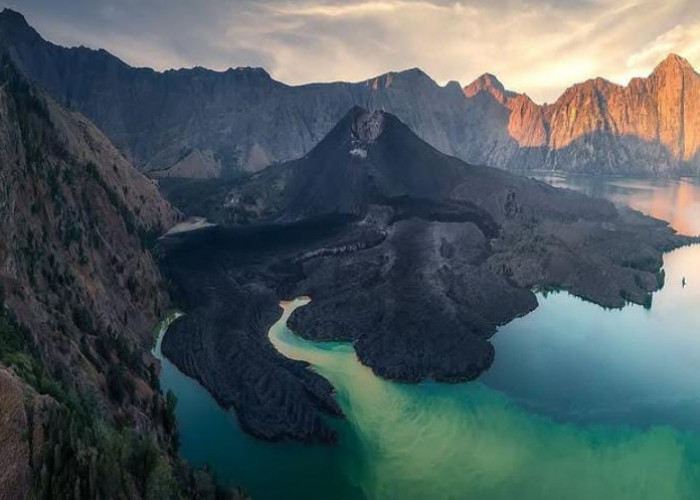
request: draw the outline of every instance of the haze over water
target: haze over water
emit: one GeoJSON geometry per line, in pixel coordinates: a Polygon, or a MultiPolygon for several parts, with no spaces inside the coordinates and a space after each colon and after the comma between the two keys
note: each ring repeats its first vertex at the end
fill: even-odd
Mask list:
{"type": "MultiPolygon", "coordinates": [[[[304,305],[302,299],[285,305],[285,313],[270,332],[270,340],[285,356],[306,361],[333,384],[347,420],[333,422],[340,434],[339,447],[263,443],[243,434],[230,414],[220,409],[203,389],[165,360],[161,380],[164,389],[172,389],[180,399],[177,411],[184,457],[196,464],[210,463],[217,475],[228,483],[242,486],[255,498],[278,498],[281,490],[286,498],[470,498],[485,499],[694,498],[700,489],[700,312],[700,246],[680,249],[665,255],[666,286],[654,295],[650,310],[632,305],[620,310],[607,310],[564,293],[538,296],[540,306],[532,313],[501,328],[493,339],[497,357],[491,370],[475,383],[400,385],[380,379],[358,362],[350,345],[338,343],[311,343],[288,331],[284,323],[292,308],[304,305]]],[[[698,233],[700,189],[694,184],[669,180],[666,185],[620,179],[596,185],[574,178],[569,186],[629,204],[655,216],[672,213],[675,227],[683,232],[698,233]]]]}
{"type": "Polygon", "coordinates": [[[573,189],[594,197],[605,198],[617,204],[624,204],[651,216],[667,221],[679,233],[689,235],[700,235],[700,186],[697,179],[660,179],[620,178],[567,175],[548,172],[543,172],[531,176],[557,187],[573,189]]]}

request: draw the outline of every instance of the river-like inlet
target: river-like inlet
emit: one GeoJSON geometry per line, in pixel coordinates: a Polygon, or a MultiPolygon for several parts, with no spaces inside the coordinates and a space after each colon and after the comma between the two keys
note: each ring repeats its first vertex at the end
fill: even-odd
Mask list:
{"type": "MultiPolygon", "coordinates": [[[[153,352],[162,360],[161,385],[178,396],[177,416],[180,427],[182,454],[193,465],[209,464],[220,481],[243,488],[255,499],[301,498],[436,499],[686,499],[700,497],[700,246],[682,248],[665,255],[666,286],[654,295],[651,308],[631,305],[619,310],[607,310],[564,293],[538,295],[539,308],[501,328],[493,338],[497,356],[493,367],[475,383],[401,385],[380,379],[358,362],[351,345],[340,343],[314,343],[302,339],[285,328],[290,311],[307,303],[305,297],[281,305],[279,321],[270,329],[269,340],[285,356],[306,361],[333,384],[346,419],[330,421],[340,434],[339,446],[264,443],[242,433],[231,413],[222,410],[203,388],[162,357],[158,343],[153,352]]],[[[671,222],[679,232],[700,234],[700,187],[692,181],[596,180],[545,175],[545,181],[625,204],[671,222]]]]}

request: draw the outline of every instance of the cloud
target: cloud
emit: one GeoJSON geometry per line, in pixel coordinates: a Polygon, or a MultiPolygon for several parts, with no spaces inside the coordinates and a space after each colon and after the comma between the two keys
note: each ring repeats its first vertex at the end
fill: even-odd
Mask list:
{"type": "Polygon", "coordinates": [[[496,74],[510,89],[526,92],[538,101],[553,101],[568,85],[598,75],[624,84],[633,76],[645,76],[670,50],[682,54],[693,63],[700,63],[700,14],[693,0],[467,0],[320,0],[210,0],[202,2],[187,0],[63,0],[60,6],[50,0],[9,0],[5,3],[21,10],[46,37],[58,43],[81,44],[105,48],[132,64],[162,68],[200,65],[222,70],[230,66],[264,66],[274,77],[291,84],[336,80],[357,81],[391,70],[420,67],[441,83],[458,79],[463,85],[487,71],[496,74]]]}
{"type": "MultiPolygon", "coordinates": [[[[278,14],[285,15],[316,17],[358,16],[375,15],[379,13],[395,12],[400,9],[408,7],[407,2],[393,1],[367,1],[360,3],[349,3],[341,5],[327,4],[318,3],[314,4],[273,6],[270,10],[278,14]]],[[[436,7],[430,4],[424,4],[432,7],[436,7]]]]}
{"type": "Polygon", "coordinates": [[[681,55],[690,60],[700,61],[700,22],[691,24],[680,24],[675,26],[638,50],[629,56],[627,60],[627,65],[632,72],[636,71],[640,68],[645,68],[656,63],[670,53],[675,53],[681,55]]]}

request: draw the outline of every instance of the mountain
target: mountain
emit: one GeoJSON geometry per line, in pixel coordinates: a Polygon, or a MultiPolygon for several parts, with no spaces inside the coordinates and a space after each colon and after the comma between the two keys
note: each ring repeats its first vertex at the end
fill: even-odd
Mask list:
{"type": "Polygon", "coordinates": [[[697,173],[700,124],[696,111],[700,105],[700,77],[687,61],[672,54],[656,67],[648,78],[635,78],[625,88],[597,78],[568,89],[554,104],[545,110],[550,131],[548,145],[550,152],[546,165],[569,165],[568,169],[574,171],[588,171],[595,165],[604,171],[632,171],[648,174],[679,172],[685,168],[692,173],[697,173]]]}
{"type": "Polygon", "coordinates": [[[154,183],[136,170],[92,123],[78,113],[67,111],[25,79],[5,54],[0,57],[0,282],[0,494],[4,498],[138,498],[193,494],[196,488],[189,483],[194,478],[178,459],[172,400],[159,392],[156,361],[149,355],[153,328],[169,308],[169,298],[151,250],[155,239],[178,220],[179,214],[161,197],[154,183]]]}
{"type": "Polygon", "coordinates": [[[238,68],[220,72],[197,68],[158,72],[145,68],[132,68],[104,50],[60,47],[44,40],[19,13],[6,9],[0,15],[0,40],[22,70],[66,107],[78,110],[95,122],[139,169],[157,177],[194,178],[231,177],[299,157],[310,151],[353,106],[391,112],[436,149],[474,164],[483,164],[516,171],[543,169],[590,173],[664,176],[696,173],[699,165],[697,103],[700,77],[684,59],[671,55],[647,78],[635,78],[626,88],[597,78],[569,88],[554,104],[538,105],[527,96],[506,90],[494,75],[486,74],[462,89],[456,81],[441,87],[419,69],[388,73],[362,82],[291,86],[275,81],[261,68],[238,68]]]}
{"type": "Polygon", "coordinates": [[[224,203],[225,208],[230,208],[227,213],[227,222],[245,222],[252,216],[259,220],[267,216],[273,219],[297,220],[312,216],[335,214],[361,215],[370,204],[410,196],[431,200],[445,199],[462,176],[462,165],[459,160],[446,157],[422,141],[394,116],[379,111],[370,113],[359,107],[354,107],[311,152],[300,159],[289,163],[270,167],[245,184],[243,192],[231,191],[224,203]]]}
{"type": "Polygon", "coordinates": [[[231,186],[212,218],[221,225],[165,238],[163,265],[186,314],[172,326],[163,342],[164,353],[183,371],[200,381],[224,408],[234,408],[243,427],[256,436],[272,440],[333,441],[335,434],[320,414],[340,415],[329,384],[304,364],[284,358],[271,346],[266,333],[280,315],[279,302],[308,294],[311,303],[293,313],[288,323],[301,337],[351,342],[361,362],[383,377],[410,383],[428,379],[450,382],[474,379],[491,365],[495,351],[488,340],[499,326],[537,307],[534,289],[564,289],[607,307],[621,307],[629,301],[647,305],[662,282],[662,252],[693,240],[676,235],[665,223],[603,201],[492,168],[471,165],[435,150],[390,113],[354,108],[303,158],[268,168],[231,186]]]}
{"type": "MultiPolygon", "coordinates": [[[[481,158],[485,163],[514,170],[544,169],[597,174],[672,175],[697,174],[700,126],[694,112],[700,105],[700,77],[686,60],[672,54],[659,64],[648,78],[635,78],[626,87],[598,78],[572,86],[554,104],[539,106],[526,96],[507,92],[494,76],[485,75],[464,89],[465,95],[472,99],[479,97],[497,103],[508,111],[507,136],[496,140],[487,156],[481,158]],[[514,150],[511,140],[516,140],[517,146],[514,150]]],[[[483,113],[483,121],[494,113],[488,111],[483,113]]]]}

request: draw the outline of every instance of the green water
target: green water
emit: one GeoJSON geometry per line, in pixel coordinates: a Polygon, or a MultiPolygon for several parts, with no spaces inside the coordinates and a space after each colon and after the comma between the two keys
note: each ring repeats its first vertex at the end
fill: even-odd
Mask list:
{"type": "Polygon", "coordinates": [[[680,249],[665,256],[667,284],[654,298],[651,310],[632,305],[621,310],[605,310],[564,293],[538,297],[539,309],[501,328],[493,340],[497,350],[494,366],[479,382],[453,385],[430,383],[403,385],[380,380],[357,361],[352,346],[338,343],[311,343],[292,334],[284,324],[293,307],[303,307],[304,298],[285,305],[279,322],[270,330],[270,341],[287,357],[305,360],[332,383],[348,420],[332,420],[340,435],[339,447],[262,443],[242,433],[233,415],[220,409],[204,389],[163,359],[162,386],[176,392],[183,454],[193,464],[210,463],[219,479],[244,488],[255,498],[484,499],[671,499],[700,498],[700,246],[680,249]]]}
{"type": "MultiPolygon", "coordinates": [[[[247,493],[258,499],[295,498],[318,499],[328,499],[329,492],[334,492],[332,498],[344,499],[363,498],[354,486],[348,482],[344,467],[345,451],[342,447],[311,446],[294,443],[269,443],[252,438],[241,430],[233,413],[223,410],[201,385],[178,370],[160,351],[162,338],[175,316],[171,315],[160,325],[157,341],[153,353],[161,362],[160,382],[163,391],[173,390],[178,399],[176,413],[180,433],[181,453],[190,464],[197,466],[209,465],[220,481],[235,486],[243,486],[247,493]]],[[[339,428],[348,427],[346,422],[336,421],[331,423],[339,428]]]]}
{"type": "Polygon", "coordinates": [[[368,498],[491,498],[495,499],[528,498],[691,498],[700,484],[700,437],[666,428],[643,430],[614,426],[581,426],[557,423],[548,418],[537,416],[517,406],[506,397],[480,383],[453,385],[427,383],[415,386],[398,385],[379,379],[358,362],[351,347],[346,345],[320,346],[297,337],[284,327],[285,314],[269,335],[274,345],[287,357],[309,361],[319,373],[332,382],[351,425],[346,440],[354,447],[348,451],[345,465],[368,498]]]}

